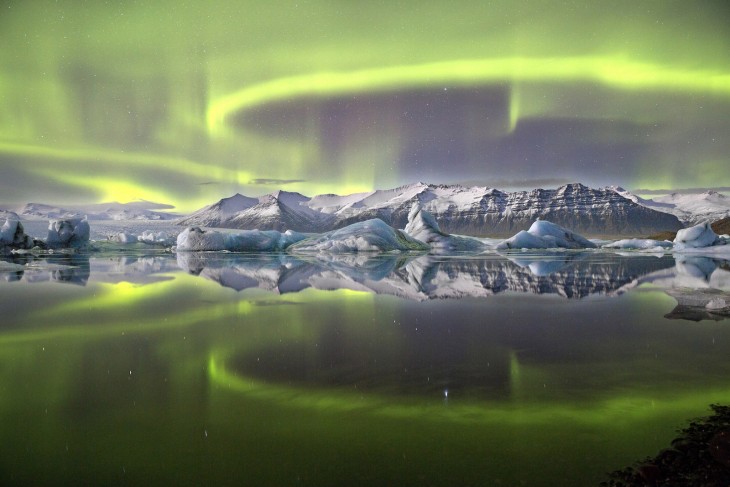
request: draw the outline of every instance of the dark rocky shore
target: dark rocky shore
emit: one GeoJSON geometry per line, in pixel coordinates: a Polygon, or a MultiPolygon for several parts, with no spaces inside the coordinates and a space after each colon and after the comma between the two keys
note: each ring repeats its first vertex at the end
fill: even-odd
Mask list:
{"type": "Polygon", "coordinates": [[[601,487],[644,487],[648,486],[685,487],[730,487],[730,406],[712,405],[713,415],[691,421],[689,426],[680,431],[681,436],[672,441],[671,447],[661,451],[657,456],[640,461],[636,465],[609,473],[610,480],[600,483],[601,487]]]}

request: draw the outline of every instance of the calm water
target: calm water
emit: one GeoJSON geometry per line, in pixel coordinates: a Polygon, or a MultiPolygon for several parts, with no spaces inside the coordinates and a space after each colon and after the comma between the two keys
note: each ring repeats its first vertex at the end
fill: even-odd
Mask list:
{"type": "Polygon", "coordinates": [[[596,485],[606,473],[663,449],[687,419],[706,414],[710,403],[730,403],[730,321],[703,308],[706,301],[730,292],[730,267],[725,260],[663,256],[567,253],[460,258],[347,256],[329,259],[219,254],[125,254],[5,260],[0,264],[0,445],[0,485],[114,484],[137,485],[480,485],[596,485]]]}

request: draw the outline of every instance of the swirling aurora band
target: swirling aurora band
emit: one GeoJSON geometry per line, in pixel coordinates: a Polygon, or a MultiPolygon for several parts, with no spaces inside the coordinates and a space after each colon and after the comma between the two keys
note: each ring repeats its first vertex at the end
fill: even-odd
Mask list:
{"type": "Polygon", "coordinates": [[[42,194],[51,204],[143,199],[175,205],[179,211],[190,211],[237,192],[254,196],[282,188],[308,194],[361,192],[424,180],[436,183],[471,181],[496,187],[498,181],[521,181],[523,189],[540,180],[580,181],[593,186],[611,184],[652,189],[728,186],[730,87],[728,8],[723,1],[570,2],[524,1],[461,2],[457,10],[443,2],[340,3],[335,9],[330,2],[222,2],[181,6],[170,2],[84,5],[40,0],[36,2],[7,2],[0,17],[0,176],[0,203],[27,203],[42,194]]]}
{"type": "Polygon", "coordinates": [[[632,90],[662,89],[672,91],[708,93],[730,98],[730,73],[706,70],[693,70],[669,67],[615,58],[518,58],[461,60],[360,70],[349,72],[323,72],[276,79],[244,88],[231,94],[211,100],[207,113],[208,130],[213,134],[222,130],[227,116],[268,103],[304,97],[327,97],[368,92],[451,85],[473,86],[480,83],[497,82],[539,82],[586,81],[598,82],[617,89],[632,90]]]}

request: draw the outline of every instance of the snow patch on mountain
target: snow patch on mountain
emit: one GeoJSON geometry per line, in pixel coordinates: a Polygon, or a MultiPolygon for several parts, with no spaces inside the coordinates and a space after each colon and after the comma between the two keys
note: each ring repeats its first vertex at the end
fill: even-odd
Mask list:
{"type": "Polygon", "coordinates": [[[694,225],[706,221],[713,222],[730,216],[730,198],[722,194],[712,190],[699,193],[686,193],[676,192],[651,199],[644,199],[620,187],[613,186],[608,188],[628,199],[644,207],[674,215],[686,225],[694,225]]]}

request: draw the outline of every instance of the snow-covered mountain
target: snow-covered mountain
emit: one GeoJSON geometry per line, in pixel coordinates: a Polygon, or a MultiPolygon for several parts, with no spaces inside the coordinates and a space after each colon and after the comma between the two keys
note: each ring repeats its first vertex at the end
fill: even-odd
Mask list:
{"type": "Polygon", "coordinates": [[[251,198],[238,194],[197,211],[185,218],[179,220],[179,224],[189,226],[193,225],[215,227],[245,229],[274,230],[280,231],[291,230],[303,232],[313,232],[331,230],[334,217],[309,207],[310,198],[295,192],[278,191],[258,198],[251,198]]]}
{"type": "Polygon", "coordinates": [[[241,229],[280,230],[289,229],[302,232],[326,231],[373,218],[379,218],[395,228],[404,228],[408,221],[408,214],[415,203],[433,215],[441,229],[447,233],[490,236],[511,235],[517,231],[527,229],[538,218],[550,221],[579,233],[598,235],[642,235],[664,230],[677,230],[683,226],[676,217],[641,205],[624,197],[612,189],[593,189],[577,183],[565,185],[555,190],[536,189],[531,191],[505,192],[485,187],[465,187],[458,185],[433,185],[417,183],[390,189],[342,196],[329,194],[308,198],[298,193],[278,192],[260,197],[257,204],[231,215],[214,208],[222,202],[207,207],[180,221],[184,225],[209,225],[216,221],[216,226],[241,229]]]}
{"type": "Polygon", "coordinates": [[[180,215],[156,211],[150,208],[163,209],[170,206],[143,201],[138,202],[124,203],[113,202],[80,206],[67,206],[63,207],[39,203],[29,203],[16,211],[22,219],[41,220],[68,218],[76,218],[85,216],[90,220],[152,220],[156,221],[177,219],[180,215]]]}
{"type": "Polygon", "coordinates": [[[194,225],[210,227],[226,227],[229,220],[233,218],[239,213],[260,203],[258,199],[245,196],[238,193],[230,197],[225,198],[211,205],[205,207],[178,221],[182,225],[194,225]]]}
{"type": "Polygon", "coordinates": [[[681,221],[686,225],[694,225],[706,221],[713,222],[730,216],[730,198],[722,194],[712,190],[699,193],[681,193],[677,192],[651,199],[644,199],[620,187],[609,187],[620,195],[642,206],[658,211],[675,215],[681,221]]]}

